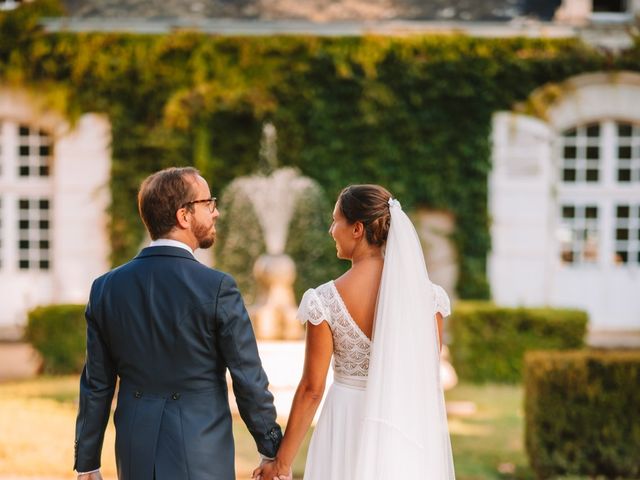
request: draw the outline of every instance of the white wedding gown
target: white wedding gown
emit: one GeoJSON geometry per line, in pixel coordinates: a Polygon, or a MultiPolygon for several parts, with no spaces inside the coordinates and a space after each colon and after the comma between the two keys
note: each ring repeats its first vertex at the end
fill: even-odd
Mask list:
{"type": "MultiPolygon", "coordinates": [[[[332,332],[334,346],[333,359],[334,382],[330,387],[317,425],[312,437],[307,456],[304,480],[351,480],[355,479],[365,408],[365,398],[372,341],[365,335],[352,318],[332,281],[305,292],[299,308],[298,317],[302,323],[309,321],[316,326],[326,320],[332,332]]],[[[440,312],[446,318],[450,313],[450,301],[445,291],[440,286],[434,285],[428,292],[434,297],[435,312],[440,312]]],[[[368,464],[375,465],[377,459],[367,459],[368,464]]],[[[425,319],[425,323],[436,319],[425,319]]]]}

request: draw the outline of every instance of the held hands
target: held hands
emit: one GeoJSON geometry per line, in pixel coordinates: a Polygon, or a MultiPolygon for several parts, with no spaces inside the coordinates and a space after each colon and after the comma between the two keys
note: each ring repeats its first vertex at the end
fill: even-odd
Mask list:
{"type": "Polygon", "coordinates": [[[290,466],[282,465],[277,458],[273,461],[262,461],[259,467],[254,470],[251,477],[256,480],[292,480],[292,470],[290,466]]]}
{"type": "Polygon", "coordinates": [[[101,475],[100,471],[96,471],[94,472],[82,474],[78,474],[77,479],[78,480],[103,480],[103,478],[101,475]]]}

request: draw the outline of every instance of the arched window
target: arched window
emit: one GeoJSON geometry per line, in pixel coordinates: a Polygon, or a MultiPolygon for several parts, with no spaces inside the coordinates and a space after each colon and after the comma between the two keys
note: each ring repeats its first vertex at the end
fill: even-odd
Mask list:
{"type": "Polygon", "coordinates": [[[640,188],[640,125],[626,121],[609,119],[577,126],[564,131],[561,137],[561,165],[559,189],[561,227],[558,235],[561,243],[561,261],[566,264],[591,264],[600,263],[618,265],[640,265],[640,204],[630,200],[630,190],[640,188]]]}
{"type": "Polygon", "coordinates": [[[493,118],[493,167],[489,180],[492,245],[488,268],[495,303],[506,305],[552,306],[580,308],[588,311],[591,331],[637,328],[640,309],[640,205],[640,73],[619,71],[586,74],[570,78],[558,85],[547,85],[532,93],[530,98],[544,107],[535,111],[544,113],[542,118],[508,112],[498,112],[493,118]],[[531,165],[525,170],[512,168],[523,164],[531,165]]]}

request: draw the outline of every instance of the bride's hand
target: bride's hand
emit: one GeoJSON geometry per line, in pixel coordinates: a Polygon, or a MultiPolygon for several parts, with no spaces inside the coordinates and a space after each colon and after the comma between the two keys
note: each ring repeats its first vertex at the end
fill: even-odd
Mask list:
{"type": "Polygon", "coordinates": [[[268,462],[255,469],[252,474],[252,478],[259,480],[292,480],[292,472],[290,467],[282,465],[277,461],[268,462]]]}
{"type": "Polygon", "coordinates": [[[251,478],[257,480],[262,480],[262,473],[264,465],[264,463],[261,463],[261,465],[255,469],[254,469],[252,473],[251,478]]]}
{"type": "Polygon", "coordinates": [[[265,464],[266,464],[270,461],[263,459],[260,464],[257,468],[253,470],[251,477],[253,479],[258,480],[262,480],[262,470],[265,464]]]}

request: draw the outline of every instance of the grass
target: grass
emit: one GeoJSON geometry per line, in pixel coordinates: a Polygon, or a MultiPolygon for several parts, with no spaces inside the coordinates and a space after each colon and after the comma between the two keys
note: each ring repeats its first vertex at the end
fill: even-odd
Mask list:
{"type": "MultiPolygon", "coordinates": [[[[67,377],[44,377],[34,380],[0,384],[0,475],[42,476],[72,479],[73,445],[77,401],[78,378],[67,377]]],[[[523,448],[523,434],[522,389],[518,386],[505,386],[493,385],[479,386],[462,384],[446,394],[448,402],[474,402],[476,410],[472,415],[450,417],[450,427],[457,480],[502,479],[534,479],[533,474],[529,468],[523,448]]],[[[254,442],[241,420],[234,419],[234,432],[236,443],[236,466],[238,478],[247,478],[257,463],[257,455],[254,442]]],[[[114,437],[113,425],[110,421],[106,435],[102,469],[106,479],[115,480],[114,437]]],[[[294,465],[294,476],[301,478],[309,435],[294,465]]]]}
{"type": "MultiPolygon", "coordinates": [[[[75,479],[73,472],[73,445],[76,413],[77,377],[62,377],[60,378],[46,378],[25,382],[7,383],[0,385],[0,468],[0,475],[41,476],[75,479]]],[[[115,464],[113,449],[106,448],[103,454],[104,472],[107,477],[115,478],[115,464]]],[[[111,426],[106,433],[105,443],[113,446],[114,432],[111,426]]]]}
{"type": "Polygon", "coordinates": [[[522,388],[518,386],[489,384],[481,386],[464,384],[458,386],[447,394],[447,402],[472,401],[476,407],[475,414],[467,416],[451,416],[449,422],[456,473],[458,480],[503,479],[531,479],[535,478],[529,466],[524,449],[524,439],[523,430],[524,420],[522,388]]]}

